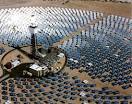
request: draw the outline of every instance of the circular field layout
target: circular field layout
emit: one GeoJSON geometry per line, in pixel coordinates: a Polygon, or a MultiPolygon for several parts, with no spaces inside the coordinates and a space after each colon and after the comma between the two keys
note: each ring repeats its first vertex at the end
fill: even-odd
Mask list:
{"type": "MultiPolygon", "coordinates": [[[[58,73],[44,77],[39,78],[35,77],[34,78],[16,77],[11,77],[5,80],[0,83],[0,94],[1,92],[0,100],[2,104],[6,102],[11,102],[11,104],[90,104],[132,104],[132,62],[131,64],[132,56],[132,43],[131,45],[132,37],[132,19],[120,16],[113,15],[109,15],[104,13],[93,11],[78,9],[74,9],[58,7],[20,7],[22,8],[4,9],[0,9],[0,27],[1,31],[0,36],[0,43],[8,45],[9,47],[13,47],[14,49],[28,45],[31,45],[31,36],[29,31],[28,26],[33,23],[37,24],[38,27],[34,30],[37,37],[37,43],[48,49],[50,47],[57,47],[63,50],[66,54],[67,59],[65,67],[58,73]]],[[[0,44],[0,59],[8,52],[4,46],[0,44]],[[1,50],[5,48],[5,52],[1,50]]],[[[17,52],[12,52],[14,53],[9,58],[13,58],[17,56],[17,52]]],[[[24,49],[30,54],[30,49],[24,49]]],[[[3,61],[0,62],[1,66],[3,61]]],[[[6,60],[10,60],[8,57],[6,60]]],[[[31,59],[26,59],[29,61],[31,59]]]]}

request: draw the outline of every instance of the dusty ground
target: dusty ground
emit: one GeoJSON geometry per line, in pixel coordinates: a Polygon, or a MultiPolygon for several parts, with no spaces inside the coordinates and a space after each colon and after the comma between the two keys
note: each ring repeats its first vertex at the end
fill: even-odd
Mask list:
{"type": "Polygon", "coordinates": [[[82,1],[76,0],[68,2],[70,3],[62,4],[64,0],[59,0],[59,2],[55,1],[57,2],[50,1],[52,2],[40,0],[0,0],[0,8],[10,8],[26,6],[45,6],[43,7],[48,6],[58,6],[62,7],[77,8],[84,9],[93,10],[106,13],[109,14],[111,14],[123,16],[131,18],[132,16],[132,4],[130,3],[121,3],[105,2],[89,1],[82,1]]]}

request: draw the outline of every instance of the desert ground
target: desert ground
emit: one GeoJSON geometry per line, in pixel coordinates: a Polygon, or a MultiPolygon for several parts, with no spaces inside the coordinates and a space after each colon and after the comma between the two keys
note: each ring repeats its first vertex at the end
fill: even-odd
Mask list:
{"type": "Polygon", "coordinates": [[[122,3],[116,2],[118,3],[111,2],[107,2],[91,1],[84,1],[76,0],[72,0],[67,3],[63,4],[66,0],[56,0],[52,1],[44,0],[0,0],[0,9],[5,8],[11,8],[30,6],[44,6],[42,7],[49,6],[54,6],[73,8],[85,9],[90,10],[101,12],[109,14],[111,14],[127,17],[131,18],[132,16],[132,3],[122,3]]]}

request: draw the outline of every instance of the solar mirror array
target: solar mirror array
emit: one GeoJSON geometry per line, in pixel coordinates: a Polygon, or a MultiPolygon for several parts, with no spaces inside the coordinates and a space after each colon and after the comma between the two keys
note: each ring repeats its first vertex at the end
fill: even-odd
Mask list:
{"type": "MultiPolygon", "coordinates": [[[[127,104],[132,103],[132,93],[126,94],[122,92],[128,91],[132,91],[132,67],[131,62],[132,58],[131,54],[132,46],[131,42],[132,40],[132,19],[127,18],[119,16],[111,15],[106,15],[100,12],[77,9],[64,8],[54,7],[23,7],[19,8],[0,9],[0,43],[7,45],[11,47],[22,47],[27,45],[31,45],[31,36],[28,27],[30,24],[34,23],[38,26],[35,31],[37,38],[37,42],[42,45],[46,48],[53,46],[56,42],[58,47],[63,49],[66,53],[67,57],[67,63],[64,69],[60,72],[51,76],[44,77],[40,78],[10,78],[0,83],[0,89],[1,93],[0,98],[1,103],[10,101],[14,104],[65,104],[87,104],[91,103],[104,104],[127,104]],[[95,80],[97,80],[103,85],[106,87],[99,87],[95,80]],[[89,81],[89,76],[92,81],[89,81]],[[116,89],[121,89],[121,92],[116,89]]],[[[5,52],[4,47],[0,47],[0,55],[5,52]]]]}

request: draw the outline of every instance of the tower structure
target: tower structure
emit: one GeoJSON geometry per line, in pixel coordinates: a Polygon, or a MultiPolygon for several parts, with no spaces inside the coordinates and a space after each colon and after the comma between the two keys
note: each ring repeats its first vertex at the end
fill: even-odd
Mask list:
{"type": "Polygon", "coordinates": [[[31,49],[32,57],[35,58],[36,58],[37,48],[37,40],[36,35],[34,31],[37,27],[36,25],[30,25],[29,28],[29,30],[31,34],[31,49]]]}

